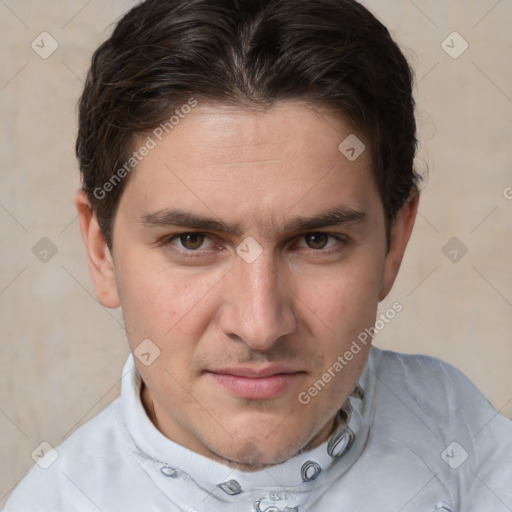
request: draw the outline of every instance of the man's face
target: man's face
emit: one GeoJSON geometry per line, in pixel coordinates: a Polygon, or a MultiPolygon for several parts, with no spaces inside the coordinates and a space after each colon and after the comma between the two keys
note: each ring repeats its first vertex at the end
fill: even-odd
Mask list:
{"type": "Polygon", "coordinates": [[[134,170],[121,197],[113,228],[113,267],[115,286],[122,307],[131,350],[135,350],[144,340],[152,356],[134,360],[145,384],[143,400],[152,421],[169,438],[204,455],[238,463],[271,464],[286,460],[302,448],[322,442],[330,432],[333,418],[355,385],[366,362],[369,343],[307,404],[299,399],[349,348],[358,334],[374,324],[378,302],[388,291],[398,267],[387,263],[384,211],[372,174],[369,150],[351,162],[337,147],[355,131],[330,112],[295,102],[287,102],[263,112],[200,104],[168,134],[153,148],[134,170]],[[150,365],[143,364],[157,355],[156,345],[161,353],[150,365]]]}

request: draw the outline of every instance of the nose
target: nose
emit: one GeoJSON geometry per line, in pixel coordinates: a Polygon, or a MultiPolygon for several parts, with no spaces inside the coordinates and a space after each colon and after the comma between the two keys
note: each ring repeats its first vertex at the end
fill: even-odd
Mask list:
{"type": "Polygon", "coordinates": [[[279,276],[279,271],[271,256],[266,255],[265,252],[250,264],[238,257],[225,283],[225,297],[220,318],[220,326],[223,332],[233,340],[242,341],[256,351],[265,351],[270,349],[284,336],[293,332],[296,327],[296,319],[293,307],[293,293],[287,285],[284,278],[279,276]]]}

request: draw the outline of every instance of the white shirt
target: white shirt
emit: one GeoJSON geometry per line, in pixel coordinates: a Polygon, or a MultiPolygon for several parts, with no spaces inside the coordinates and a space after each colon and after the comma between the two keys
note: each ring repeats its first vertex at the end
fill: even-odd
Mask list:
{"type": "Polygon", "coordinates": [[[427,356],[401,354],[372,347],[368,361],[358,383],[359,396],[350,396],[351,418],[328,441],[283,463],[261,471],[247,473],[230,468],[178,445],[159,432],[145,413],[140,397],[141,379],[130,355],[124,369],[121,396],[59,446],[43,456],[14,491],[7,503],[5,512],[98,512],[162,511],[204,512],[512,512],[512,421],[497,413],[471,382],[451,365],[427,356]]]}

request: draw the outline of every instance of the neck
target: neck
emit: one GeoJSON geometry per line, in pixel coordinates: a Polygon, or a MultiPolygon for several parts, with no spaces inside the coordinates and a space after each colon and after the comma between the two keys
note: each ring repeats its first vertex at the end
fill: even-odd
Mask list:
{"type": "MultiPolygon", "coordinates": [[[[335,414],[321,429],[298,453],[303,453],[312,450],[322,444],[339,428],[341,424],[346,424],[348,421],[348,415],[345,409],[346,404],[345,402],[343,409],[335,414]]],[[[265,469],[278,464],[244,463],[237,462],[223,457],[218,453],[208,450],[208,454],[202,454],[215,461],[221,463],[235,469],[246,472],[253,472],[265,469]]],[[[147,387],[142,381],[140,394],[142,403],[147,414],[153,424],[164,436],[166,435],[162,429],[155,410],[154,403],[147,387]]]]}

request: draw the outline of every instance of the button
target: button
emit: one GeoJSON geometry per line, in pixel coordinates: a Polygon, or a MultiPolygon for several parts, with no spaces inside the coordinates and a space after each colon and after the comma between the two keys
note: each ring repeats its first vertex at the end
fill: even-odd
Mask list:
{"type": "Polygon", "coordinates": [[[295,500],[287,499],[280,498],[278,495],[271,495],[265,498],[261,498],[253,503],[253,512],[298,512],[298,507],[295,500]]]}
{"type": "Polygon", "coordinates": [[[167,477],[175,478],[179,477],[180,473],[181,472],[169,466],[166,465],[160,468],[161,473],[167,477]]]}
{"type": "Polygon", "coordinates": [[[364,400],[365,395],[365,391],[358,383],[350,394],[350,396],[355,398],[357,399],[364,400]]]}
{"type": "Polygon", "coordinates": [[[330,456],[334,458],[339,458],[343,456],[350,448],[355,438],[355,434],[349,427],[345,427],[345,428],[338,432],[333,435],[329,442],[327,447],[327,451],[330,456]]]}
{"type": "Polygon", "coordinates": [[[448,503],[444,502],[438,502],[433,510],[433,512],[452,512],[453,510],[452,505],[448,503]]]}
{"type": "Polygon", "coordinates": [[[231,480],[226,482],[225,482],[218,485],[226,494],[231,495],[237,495],[243,492],[240,483],[235,480],[231,480]]]}
{"type": "Polygon", "coordinates": [[[308,482],[316,479],[322,470],[318,463],[312,461],[308,461],[304,463],[301,469],[301,475],[304,482],[308,482]]]}

